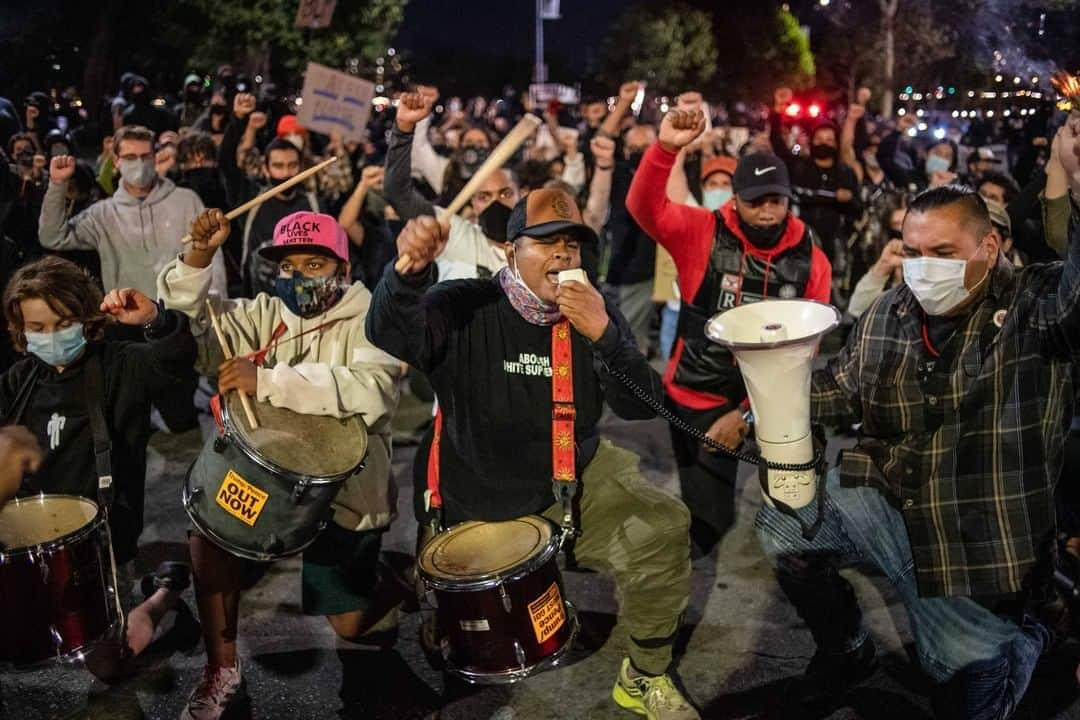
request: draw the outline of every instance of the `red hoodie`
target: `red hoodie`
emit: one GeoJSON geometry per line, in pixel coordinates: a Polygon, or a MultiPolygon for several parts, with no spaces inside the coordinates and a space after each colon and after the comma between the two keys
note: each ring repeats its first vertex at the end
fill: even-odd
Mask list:
{"type": "MultiPolygon", "coordinates": [[[[634,176],[626,201],[627,209],[639,226],[671,254],[678,272],[680,294],[684,301],[691,302],[696,296],[705,276],[714,242],[716,229],[716,214],[708,210],[672,202],[666,195],[666,184],[677,156],[656,143],[647,150],[634,176]]],[[[769,263],[776,256],[798,245],[804,233],[804,223],[789,212],[786,231],[775,247],[766,250],[750,245],[739,227],[735,206],[730,202],[719,210],[729,232],[739,239],[744,252],[769,263]]],[[[708,410],[728,404],[728,400],[722,396],[695,391],[675,384],[673,378],[682,354],[683,340],[679,338],[664,376],[665,388],[671,398],[683,406],[695,410],[708,410]]],[[[804,297],[824,303],[830,300],[832,271],[830,263],[822,250],[814,244],[812,251],[810,276],[804,297]]]]}

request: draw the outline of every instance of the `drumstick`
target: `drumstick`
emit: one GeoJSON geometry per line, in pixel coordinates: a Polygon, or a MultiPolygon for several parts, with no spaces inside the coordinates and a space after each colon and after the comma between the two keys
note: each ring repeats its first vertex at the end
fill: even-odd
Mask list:
{"type": "MultiPolygon", "coordinates": [[[[206,305],[209,316],[223,353],[226,360],[232,359],[233,354],[221,327],[216,313],[209,299],[206,299],[206,305]]],[[[249,424],[250,428],[255,429],[260,428],[248,395],[237,388],[236,391],[239,395],[243,409],[249,424]]]]}
{"type": "MultiPolygon", "coordinates": [[[[260,204],[300,183],[330,165],[338,161],[338,157],[334,156],[269,189],[225,214],[226,220],[230,221],[242,215],[260,204]]],[[[181,244],[189,243],[192,239],[191,235],[187,234],[180,240],[181,244]]]]}
{"type": "MultiPolygon", "coordinates": [[[[540,118],[532,114],[526,114],[497,146],[445,209],[440,214],[439,221],[447,220],[460,211],[492,173],[501,168],[517,150],[536,130],[542,122],[540,118]]],[[[413,258],[406,254],[399,257],[395,264],[395,270],[400,274],[408,273],[413,258]]]]}

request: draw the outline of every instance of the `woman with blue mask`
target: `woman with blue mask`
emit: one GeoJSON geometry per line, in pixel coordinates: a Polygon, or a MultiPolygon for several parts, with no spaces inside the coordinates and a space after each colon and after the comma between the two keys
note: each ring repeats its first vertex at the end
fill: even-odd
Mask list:
{"type": "Polygon", "coordinates": [[[76,495],[109,504],[109,524],[119,573],[121,599],[127,612],[126,653],[119,643],[106,642],[87,657],[87,668],[104,679],[123,671],[122,656],[136,656],[150,645],[157,623],[172,609],[191,618],[178,596],[190,581],[187,565],[166,562],[148,582],[145,603],[129,603],[134,559],[142,527],[147,444],[150,433],[150,404],[195,362],[195,347],[185,317],[162,309],[142,292],[129,288],[113,290],[104,297],[92,279],[74,263],[57,257],[46,257],[17,270],[6,289],[2,304],[15,347],[27,354],[0,375],[0,423],[25,425],[44,452],[36,472],[22,481],[17,495],[56,494],[76,495]],[[102,416],[111,446],[108,474],[96,464],[91,417],[102,416]],[[115,323],[142,329],[146,342],[127,342],[106,339],[106,326],[115,323]],[[99,476],[112,474],[112,493],[99,493],[99,476]]]}
{"type": "MultiPolygon", "coordinates": [[[[216,378],[220,393],[235,390],[254,397],[257,401],[304,415],[347,417],[360,414],[368,429],[368,450],[363,469],[344,481],[334,500],[334,518],[305,552],[301,578],[304,614],[325,616],[338,636],[355,642],[397,604],[388,602],[390,585],[377,583],[376,571],[381,538],[395,510],[390,461],[390,419],[397,406],[401,363],[373,346],[365,335],[365,318],[372,297],[362,283],[351,284],[347,235],[332,216],[303,210],[284,216],[275,226],[270,244],[256,251],[277,269],[274,293],[223,302],[219,312],[221,329],[237,356],[219,365],[222,355],[214,332],[209,328],[205,307],[209,292],[212,261],[229,236],[229,224],[220,210],[207,210],[192,225],[192,242],[182,255],[164,268],[157,283],[163,303],[191,317],[202,360],[196,369],[216,378]]],[[[188,720],[216,717],[245,701],[245,691],[235,640],[242,593],[266,566],[233,556],[196,531],[191,534],[190,546],[208,665],[180,718],[188,720]]]]}

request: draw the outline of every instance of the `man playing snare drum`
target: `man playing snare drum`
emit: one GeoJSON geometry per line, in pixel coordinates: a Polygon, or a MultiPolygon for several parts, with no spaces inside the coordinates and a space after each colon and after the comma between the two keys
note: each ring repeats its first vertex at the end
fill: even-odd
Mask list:
{"type": "MultiPolygon", "coordinates": [[[[371,296],[361,283],[349,285],[348,240],[332,216],[303,211],[282,218],[275,228],[272,246],[259,251],[279,267],[275,296],[260,294],[253,299],[224,302],[220,314],[221,328],[238,357],[221,364],[222,352],[208,321],[205,305],[211,281],[211,260],[229,235],[229,224],[219,210],[207,210],[193,222],[191,246],[159,275],[159,295],[166,305],[188,314],[200,351],[199,371],[217,373],[220,393],[237,390],[263,402],[303,414],[342,417],[361,414],[370,434],[365,468],[345,481],[334,502],[334,519],[304,553],[302,580],[304,613],[326,616],[339,637],[356,641],[394,605],[374,592],[381,536],[391,521],[395,503],[390,477],[390,418],[397,406],[400,363],[374,347],[365,336],[363,327],[371,296]],[[258,363],[244,356],[269,347],[258,363]]],[[[268,566],[237,558],[194,531],[190,541],[196,591],[208,657],[207,669],[181,717],[186,720],[208,720],[245,701],[246,694],[236,650],[236,631],[241,593],[252,586],[268,566]]]]}
{"type": "Polygon", "coordinates": [[[638,457],[599,438],[596,426],[606,402],[621,418],[644,419],[654,414],[611,374],[621,372],[656,397],[662,396],[661,380],[637,349],[625,320],[588,282],[558,280],[558,272],[582,266],[582,254],[595,253],[596,234],[584,224],[573,198],[561,190],[536,190],[515,206],[508,224],[508,266],[491,279],[451,281],[437,285],[433,262],[447,241],[447,228],[428,216],[410,220],[397,241],[399,253],[410,258],[410,267],[401,273],[389,265],[375,291],[368,323],[369,336],[380,347],[423,371],[431,380],[441,406],[440,437],[421,445],[417,469],[427,476],[429,505],[441,505],[442,525],[449,526],[466,520],[499,521],[537,513],[562,523],[565,506],[553,500],[553,477],[560,489],[577,478],[573,515],[581,532],[572,548],[579,564],[614,576],[618,587],[621,619],[631,634],[629,656],[622,663],[612,694],[619,705],[655,720],[686,720],[700,717],[666,675],[689,590],[689,512],[681,502],[647,483],[640,474],[638,457]],[[553,400],[554,379],[572,374],[572,392],[553,400]],[[555,410],[566,419],[565,434],[552,422],[555,410]]]}

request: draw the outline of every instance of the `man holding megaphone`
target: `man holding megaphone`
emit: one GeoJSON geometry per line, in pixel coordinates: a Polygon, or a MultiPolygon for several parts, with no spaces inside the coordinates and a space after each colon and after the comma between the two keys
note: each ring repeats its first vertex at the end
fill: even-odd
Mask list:
{"type": "MultiPolygon", "coordinates": [[[[659,131],[659,142],[650,147],[641,161],[627,199],[627,208],[641,227],[671,254],[677,267],[681,299],[676,343],[663,381],[669,406],[686,421],[726,447],[737,448],[750,430],[743,414],[749,407],[745,385],[730,350],[706,338],[706,323],[712,315],[738,306],[771,298],[806,298],[828,303],[831,285],[831,265],[808,227],[788,210],[792,195],[787,169],[781,159],[769,153],[754,153],[741,158],[733,175],[733,197],[715,212],[670,201],[664,191],[679,151],[700,136],[707,125],[701,110],[675,111],[666,114],[659,131]]],[[[672,427],[673,450],[679,467],[681,495],[693,514],[692,539],[706,553],[710,551],[734,522],[734,492],[738,463],[734,458],[712,452],[692,437],[672,427]]]]}
{"type": "MultiPolygon", "coordinates": [[[[1066,261],[1015,269],[1003,256],[983,198],[967,187],[947,185],[922,192],[910,205],[903,224],[904,284],[881,296],[862,317],[842,352],[812,378],[811,416],[818,423],[861,422],[858,445],[846,451],[826,482],[827,500],[819,532],[807,541],[796,520],[766,505],[755,522],[764,551],[775,565],[781,586],[811,631],[818,648],[808,667],[803,693],[788,693],[802,703],[820,692],[832,697],[869,675],[874,665],[874,644],[862,625],[853,589],[836,571],[842,565],[874,565],[894,585],[908,613],[921,668],[939,684],[934,697],[937,718],[1010,718],[1025,692],[1037,661],[1064,622],[1053,582],[1054,492],[1062,467],[1064,439],[1072,418],[1073,380],[1080,349],[1080,233],[1074,229],[1066,261]]],[[[796,511],[804,522],[814,517],[814,505],[796,511]]]]}

